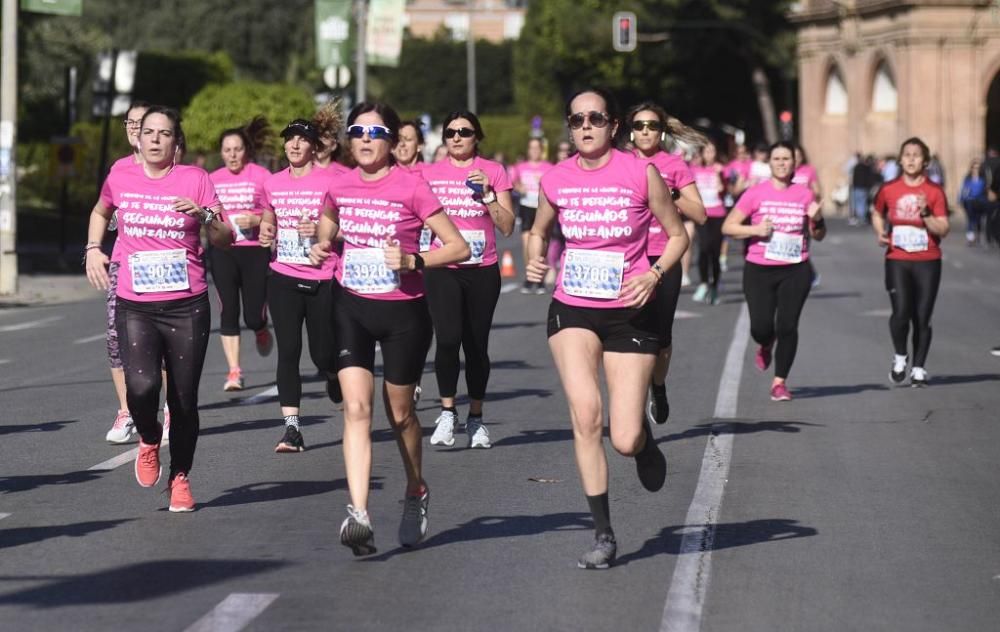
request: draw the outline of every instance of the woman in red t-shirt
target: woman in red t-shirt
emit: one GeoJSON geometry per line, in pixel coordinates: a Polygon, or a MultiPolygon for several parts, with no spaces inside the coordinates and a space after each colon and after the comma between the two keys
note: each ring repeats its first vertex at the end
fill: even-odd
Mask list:
{"type": "Polygon", "coordinates": [[[921,139],[914,137],[902,143],[899,158],[902,173],[900,177],[885,184],[876,195],[872,224],[880,246],[886,247],[885,284],[890,298],[892,310],[889,323],[895,353],[889,376],[892,383],[898,385],[905,383],[907,362],[907,340],[911,321],[913,325],[913,355],[910,375],[911,387],[926,386],[928,379],[925,365],[932,334],[930,322],[941,276],[941,258],[940,241],[949,231],[947,202],[942,188],[927,178],[926,169],[930,161],[930,149],[921,139]]]}

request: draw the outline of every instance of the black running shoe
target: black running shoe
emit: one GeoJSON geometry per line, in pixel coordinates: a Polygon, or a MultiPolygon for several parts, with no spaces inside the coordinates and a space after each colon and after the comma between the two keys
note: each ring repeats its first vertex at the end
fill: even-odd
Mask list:
{"type": "Polygon", "coordinates": [[[664,485],[666,474],[666,459],[656,444],[648,421],[644,425],[646,436],[646,442],[642,450],[635,455],[637,473],[641,483],[646,490],[652,492],[659,491],[664,485]]]}
{"type": "Polygon", "coordinates": [[[275,453],[295,453],[304,451],[305,447],[303,438],[301,432],[294,426],[290,425],[286,425],[284,435],[275,448],[275,453]]]}
{"type": "Polygon", "coordinates": [[[329,399],[335,404],[341,404],[343,401],[342,391],[340,386],[338,377],[335,375],[331,376],[327,374],[326,381],[326,391],[329,399]]]}
{"type": "Polygon", "coordinates": [[[374,554],[377,550],[374,544],[374,531],[366,510],[357,510],[351,505],[347,505],[348,516],[343,522],[340,529],[340,540],[343,545],[349,547],[355,556],[374,554]]]}
{"type": "Polygon", "coordinates": [[[578,561],[578,568],[585,569],[608,569],[614,562],[616,557],[617,547],[616,541],[614,535],[609,533],[603,533],[595,537],[593,547],[581,556],[578,561]]]}
{"type": "Polygon", "coordinates": [[[904,383],[907,377],[906,372],[907,365],[905,359],[901,362],[894,360],[891,366],[889,374],[889,379],[893,385],[900,385],[904,383]]]}
{"type": "Polygon", "coordinates": [[[652,423],[659,425],[665,424],[669,417],[670,410],[665,391],[660,395],[655,388],[651,388],[646,410],[647,419],[652,423]]]}

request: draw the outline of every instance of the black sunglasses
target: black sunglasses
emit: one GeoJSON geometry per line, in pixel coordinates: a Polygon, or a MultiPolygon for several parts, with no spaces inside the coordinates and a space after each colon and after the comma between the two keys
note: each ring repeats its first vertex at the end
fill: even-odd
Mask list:
{"type": "Polygon", "coordinates": [[[476,133],[474,129],[465,127],[459,128],[446,128],[443,132],[443,137],[446,139],[451,139],[457,135],[463,138],[469,138],[475,136],[476,133]]]}
{"type": "Polygon", "coordinates": [[[632,122],[631,128],[633,131],[640,132],[646,130],[651,130],[657,132],[662,131],[663,126],[659,120],[637,120],[632,122]]]}
{"type": "Polygon", "coordinates": [[[601,112],[591,111],[587,113],[574,113],[567,118],[570,129],[577,130],[583,127],[585,121],[589,119],[590,124],[596,128],[602,128],[607,126],[611,122],[608,114],[601,112]]]}

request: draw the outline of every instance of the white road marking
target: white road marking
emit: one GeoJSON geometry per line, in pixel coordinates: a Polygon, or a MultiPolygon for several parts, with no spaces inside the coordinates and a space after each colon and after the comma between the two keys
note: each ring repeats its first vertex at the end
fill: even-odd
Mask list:
{"type": "Polygon", "coordinates": [[[29,329],[43,327],[48,325],[56,321],[62,320],[63,316],[53,316],[32,321],[10,325],[0,326],[0,333],[26,330],[29,329]]]}
{"type": "Polygon", "coordinates": [[[964,266],[963,262],[959,260],[956,260],[952,262],[953,266],[957,269],[961,269],[965,267],[964,266]]]}
{"type": "Polygon", "coordinates": [[[679,320],[688,319],[698,318],[703,316],[703,314],[696,312],[687,311],[679,309],[675,311],[675,320],[679,320]]]}
{"type": "Polygon", "coordinates": [[[11,363],[13,361],[10,359],[0,359],[0,365],[11,363]]]}
{"type": "MultiPolygon", "coordinates": [[[[93,466],[87,469],[90,471],[111,471],[122,465],[132,462],[138,456],[138,446],[126,452],[93,466]]],[[[169,439],[164,437],[161,443],[161,449],[169,445],[169,439]]]]}
{"type": "Polygon", "coordinates": [[[517,290],[520,286],[520,284],[516,282],[508,282],[501,287],[501,294],[509,293],[517,290]]]}
{"type": "Polygon", "coordinates": [[[254,395],[243,399],[238,402],[242,405],[253,405],[278,397],[278,386],[274,386],[254,395]]]}
{"type": "Polygon", "coordinates": [[[278,593],[233,593],[228,596],[211,611],[185,630],[185,632],[237,632],[245,627],[279,597],[278,593]]]}
{"type": "Polygon", "coordinates": [[[889,308],[885,308],[883,309],[875,309],[866,311],[861,313],[862,316],[885,317],[890,317],[893,311],[889,308]]]}
{"type": "Polygon", "coordinates": [[[104,340],[106,337],[106,333],[102,332],[102,333],[95,335],[75,340],[72,344],[84,344],[100,340],[104,340]]]}
{"type": "MultiPolygon", "coordinates": [[[[720,514],[724,488],[727,480],[734,438],[727,423],[713,424],[713,431],[707,442],[697,486],[685,519],[686,530],[683,535],[677,560],[664,607],[660,628],[661,632],[697,632],[700,628],[703,607],[707,595],[711,569],[711,559],[716,523],[720,514]]],[[[725,367],[720,380],[714,414],[717,419],[734,418],[737,410],[738,392],[746,349],[749,339],[749,316],[745,304],[740,313],[727,354],[725,367]]]]}
{"type": "Polygon", "coordinates": [[[1,520],[10,516],[12,514],[8,513],[0,513],[0,520],[1,520]]]}

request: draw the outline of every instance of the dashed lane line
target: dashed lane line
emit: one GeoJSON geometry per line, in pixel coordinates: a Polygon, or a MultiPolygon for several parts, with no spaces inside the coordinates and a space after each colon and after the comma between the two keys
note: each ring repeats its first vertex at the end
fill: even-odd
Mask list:
{"type": "Polygon", "coordinates": [[[63,316],[53,316],[36,320],[8,325],[0,326],[0,333],[20,331],[47,326],[57,321],[62,320],[63,316]]]}
{"type": "Polygon", "coordinates": [[[77,345],[91,343],[100,340],[104,340],[106,337],[106,333],[102,333],[87,337],[78,339],[72,342],[77,345]]]}
{"type": "Polygon", "coordinates": [[[185,632],[237,632],[244,628],[278,598],[279,594],[275,593],[234,593],[229,595],[209,612],[185,630],[185,632]]]}

